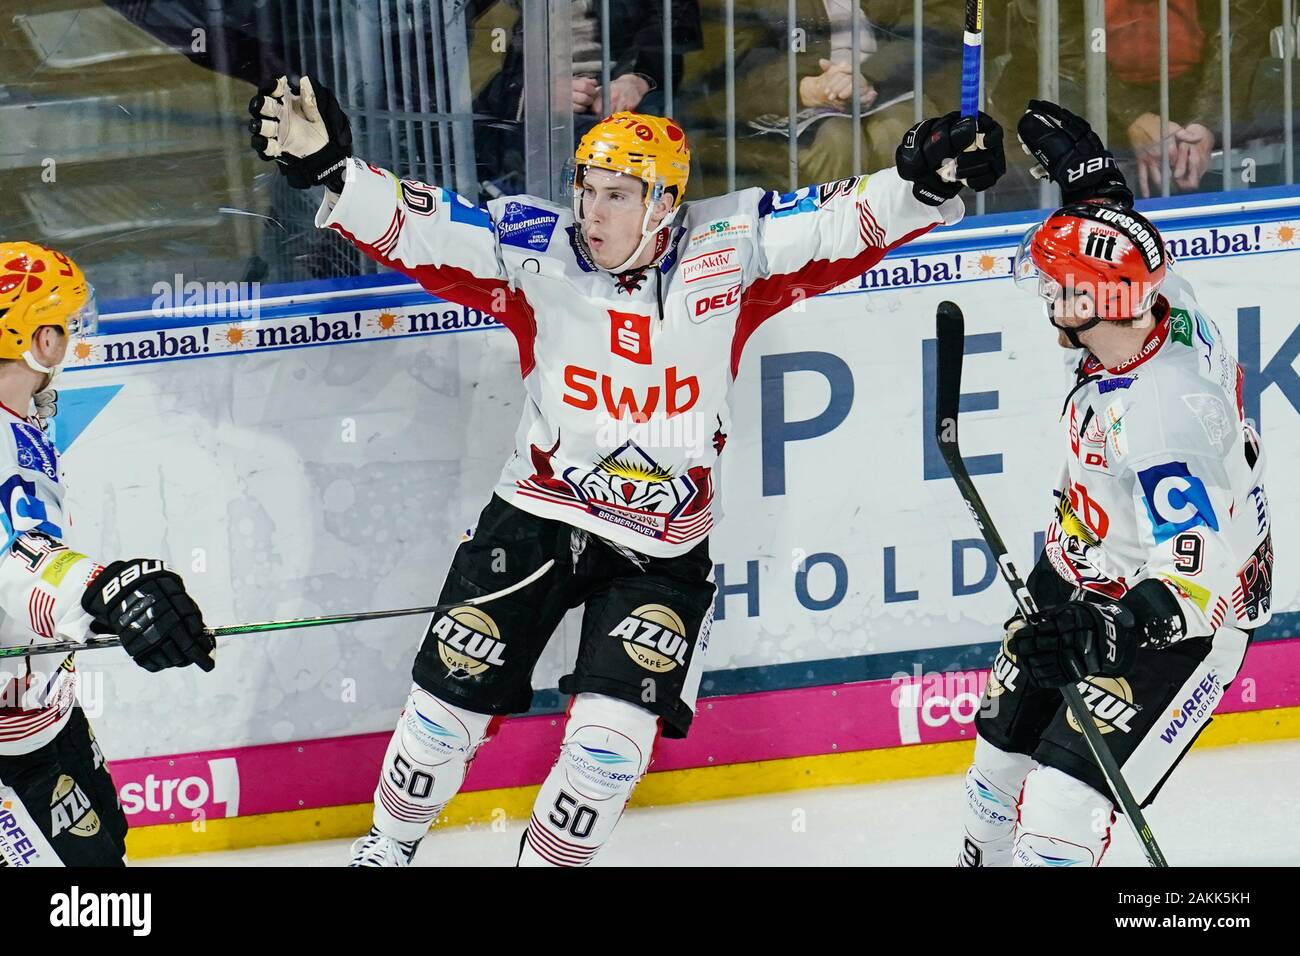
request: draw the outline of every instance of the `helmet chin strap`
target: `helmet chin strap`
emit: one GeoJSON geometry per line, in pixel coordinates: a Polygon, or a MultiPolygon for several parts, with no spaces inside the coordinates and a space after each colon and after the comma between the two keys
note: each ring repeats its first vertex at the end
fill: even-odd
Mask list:
{"type": "Polygon", "coordinates": [[[1057,324],[1053,314],[1053,306],[1049,304],[1046,308],[1046,314],[1053,327],[1064,333],[1073,347],[1077,349],[1084,349],[1088,347],[1079,340],[1079,334],[1090,330],[1104,320],[1099,316],[1095,316],[1083,325],[1070,327],[1057,324]]]}
{"type": "MultiPolygon", "coordinates": [[[[641,228],[641,240],[629,256],[620,265],[604,270],[616,275],[621,273],[631,268],[632,264],[641,254],[649,241],[663,229],[669,227],[675,218],[680,207],[673,208],[657,226],[651,227],[650,220],[653,210],[653,204],[647,203],[646,209],[641,228]]],[[[581,223],[582,208],[580,200],[576,203],[579,216],[579,222],[581,223]]],[[[583,237],[583,243],[586,244],[585,229],[579,231],[583,237]]]]}
{"type": "Polygon", "coordinates": [[[61,370],[63,364],[58,364],[52,367],[41,365],[34,357],[30,349],[23,353],[23,358],[27,366],[33,370],[46,376],[43,382],[36,391],[40,392],[49,388],[61,370]]]}

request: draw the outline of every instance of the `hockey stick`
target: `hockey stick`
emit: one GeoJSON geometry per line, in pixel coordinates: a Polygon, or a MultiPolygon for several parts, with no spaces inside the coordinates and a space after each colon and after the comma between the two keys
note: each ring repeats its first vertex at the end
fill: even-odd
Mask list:
{"type": "MultiPolygon", "coordinates": [[[[961,113],[963,117],[976,117],[979,110],[979,94],[983,31],[983,0],[965,0],[965,25],[964,29],[961,86],[961,113]]],[[[945,160],[940,170],[941,177],[949,182],[956,181],[956,159],[945,160]]],[[[976,140],[967,150],[983,148],[983,133],[977,133],[976,140]]]]}
{"type": "MultiPolygon", "coordinates": [[[[1038,615],[1038,609],[1013,564],[1006,548],[967,470],[960,452],[958,437],[958,422],[964,343],[964,319],[960,307],[945,300],[938,306],[936,319],[937,353],[936,436],[941,454],[972,516],[1026,620],[1031,620],[1038,615]]],[[[1114,757],[1084,703],[1077,685],[1067,685],[1059,688],[1113,794],[1141,845],[1148,861],[1152,867],[1168,867],[1167,863],[1114,757]]]]}
{"type": "MultiPolygon", "coordinates": [[[[435,613],[461,607],[483,605],[520,590],[542,577],[556,562],[550,559],[528,576],[501,590],[462,601],[423,607],[313,617],[222,626],[205,629],[205,634],[214,638],[293,629],[325,626],[435,613]]],[[[12,657],[27,657],[48,654],[65,654],[122,645],[119,637],[107,637],[84,642],[66,641],[34,646],[0,648],[0,659],[12,657]]]]}
{"type": "Polygon", "coordinates": [[[965,0],[965,27],[963,39],[963,61],[961,87],[961,112],[963,116],[972,117],[977,115],[978,109],[983,23],[983,0],[965,0]]]}

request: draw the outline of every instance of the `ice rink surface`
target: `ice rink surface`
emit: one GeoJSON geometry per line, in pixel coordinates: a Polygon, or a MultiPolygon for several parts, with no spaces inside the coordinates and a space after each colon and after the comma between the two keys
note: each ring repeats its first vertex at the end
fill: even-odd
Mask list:
{"type": "MultiPolygon", "coordinates": [[[[958,850],[964,800],[961,775],[867,785],[835,787],[628,811],[594,866],[714,866],[828,865],[951,866],[958,850]]],[[[1146,815],[1172,866],[1300,865],[1300,816],[1296,789],[1300,781],[1300,740],[1193,750],[1146,815]]],[[[525,821],[511,819],[500,832],[481,825],[434,831],[420,846],[415,866],[512,866],[525,821]]],[[[139,865],[290,866],[334,866],[346,863],[350,841],[334,840],[142,861],[139,865]]],[[[1103,866],[1145,866],[1136,841],[1121,817],[1103,866]]]]}

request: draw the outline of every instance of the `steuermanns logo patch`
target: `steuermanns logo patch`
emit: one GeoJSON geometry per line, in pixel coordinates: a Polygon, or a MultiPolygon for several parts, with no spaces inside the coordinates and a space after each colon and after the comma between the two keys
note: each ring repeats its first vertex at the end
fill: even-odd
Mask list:
{"type": "Polygon", "coordinates": [[[635,609],[609,633],[621,639],[628,655],[642,667],[656,673],[665,673],[685,664],[688,650],[685,625],[679,615],[668,607],[657,604],[646,604],[635,609]]]}
{"type": "Polygon", "coordinates": [[[498,626],[491,616],[474,606],[463,606],[452,609],[441,616],[430,626],[429,634],[437,639],[439,656],[453,678],[481,675],[490,667],[504,665],[504,646],[498,626]]]}

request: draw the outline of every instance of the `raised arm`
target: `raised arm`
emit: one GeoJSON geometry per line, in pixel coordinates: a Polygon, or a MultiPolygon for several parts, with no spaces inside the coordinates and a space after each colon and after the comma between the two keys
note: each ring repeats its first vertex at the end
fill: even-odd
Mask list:
{"type": "Polygon", "coordinates": [[[40,428],[26,423],[6,423],[11,434],[3,438],[13,446],[0,489],[0,502],[6,543],[0,555],[0,608],[6,616],[31,630],[38,639],[85,640],[93,619],[80,603],[87,585],[101,569],[100,563],[67,547],[63,542],[66,521],[56,497],[44,492],[44,475],[57,479],[57,458],[40,428]],[[17,461],[31,462],[31,467],[18,466],[17,461]]]}
{"type": "Polygon", "coordinates": [[[741,317],[732,359],[733,375],[745,341],[764,320],[798,302],[834,288],[870,269],[891,250],[939,225],[960,222],[965,208],[957,196],[965,184],[979,191],[991,187],[1005,170],[1001,128],[983,113],[978,121],[954,113],[925,121],[909,129],[897,151],[895,167],[833,183],[807,187],[787,194],[753,192],[758,197],[755,216],[761,261],[743,292],[741,317]],[[957,160],[957,181],[944,181],[939,171],[947,160],[957,160]],[[982,146],[973,148],[979,135],[982,146]]]}
{"type": "Polygon", "coordinates": [[[261,90],[250,102],[252,146],[262,159],[275,162],[293,188],[325,187],[326,193],[316,218],[316,226],[333,229],[379,263],[408,275],[431,293],[461,305],[487,312],[511,329],[518,341],[523,374],[532,370],[533,314],[522,294],[510,287],[500,255],[494,224],[488,212],[450,190],[410,180],[399,180],[394,174],[353,157],[350,124],[333,94],[304,76],[296,93],[284,76],[261,90]]]}

